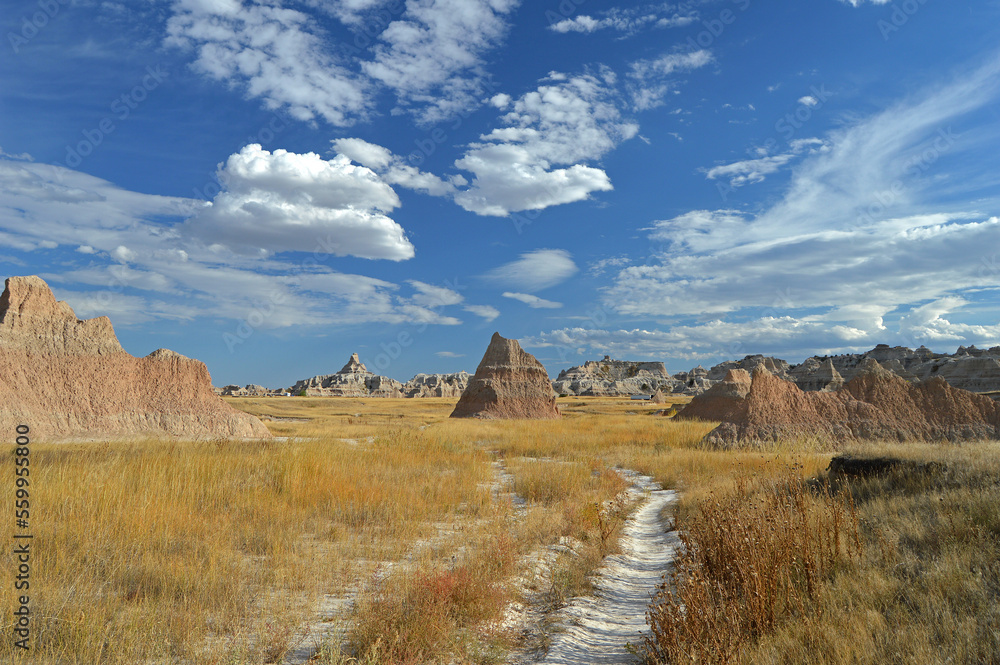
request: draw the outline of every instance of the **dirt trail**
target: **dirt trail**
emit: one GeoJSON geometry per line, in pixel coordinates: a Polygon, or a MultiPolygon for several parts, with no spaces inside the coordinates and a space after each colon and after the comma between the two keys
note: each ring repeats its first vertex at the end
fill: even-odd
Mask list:
{"type": "Polygon", "coordinates": [[[654,479],[629,470],[617,470],[633,484],[629,491],[642,500],[623,526],[620,554],[607,557],[593,579],[594,595],[590,597],[577,597],[556,614],[555,620],[562,630],[554,633],[549,652],[538,662],[544,664],[574,665],[623,664],[637,662],[637,658],[625,650],[626,643],[638,644],[641,635],[647,631],[645,615],[651,596],[673,559],[675,549],[681,545],[677,533],[669,530],[660,515],[662,509],[677,498],[675,492],[662,489],[654,479]]]}

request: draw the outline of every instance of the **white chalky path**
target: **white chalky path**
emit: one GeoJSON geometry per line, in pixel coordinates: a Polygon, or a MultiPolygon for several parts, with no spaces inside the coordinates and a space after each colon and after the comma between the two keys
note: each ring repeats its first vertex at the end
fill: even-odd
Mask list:
{"type": "Polygon", "coordinates": [[[557,614],[557,621],[565,630],[554,634],[550,649],[540,664],[575,665],[622,664],[638,662],[636,658],[625,649],[626,643],[639,644],[641,637],[648,629],[645,622],[645,614],[651,598],[664,573],[668,570],[680,541],[676,532],[669,532],[660,514],[662,509],[676,498],[675,492],[662,489],[654,479],[628,470],[617,470],[633,484],[629,491],[644,499],[623,526],[620,554],[607,557],[593,579],[594,595],[589,597],[576,597],[557,614]]]}

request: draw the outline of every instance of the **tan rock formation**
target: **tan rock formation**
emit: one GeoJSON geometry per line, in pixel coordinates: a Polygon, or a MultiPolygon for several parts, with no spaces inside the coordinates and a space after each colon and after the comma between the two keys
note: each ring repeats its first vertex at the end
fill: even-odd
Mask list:
{"type": "Polygon", "coordinates": [[[766,369],[758,368],[747,387],[747,377],[733,373],[706,393],[695,398],[677,417],[722,422],[705,439],[722,447],[730,447],[747,441],[771,441],[783,438],[816,436],[838,442],[872,439],[897,440],[968,440],[1000,437],[1000,404],[986,397],[954,388],[939,378],[915,384],[908,382],[881,367],[875,359],[867,359],[854,379],[836,392],[804,392],[794,384],[771,375],[766,369]]]}
{"type": "Polygon", "coordinates": [[[788,378],[796,383],[801,390],[808,391],[835,391],[842,387],[845,383],[843,378],[835,367],[831,358],[827,358],[821,361],[815,358],[810,358],[790,371],[788,378]]]}
{"type": "Polygon", "coordinates": [[[627,396],[639,394],[651,394],[659,390],[671,393],[681,385],[679,381],[670,376],[662,362],[643,362],[615,360],[606,355],[602,361],[588,361],[582,365],[563,370],[552,384],[554,390],[561,395],[592,396],[627,396]]]}
{"type": "Polygon", "coordinates": [[[293,395],[320,396],[355,397],[403,397],[403,384],[391,378],[374,374],[361,361],[355,352],[341,370],[335,374],[321,375],[298,381],[290,390],[293,395]]]}
{"type": "Polygon", "coordinates": [[[488,419],[555,419],[560,417],[555,396],[546,370],[536,358],[522,349],[517,341],[503,338],[495,332],[482,360],[450,417],[474,417],[488,419]]]}
{"type": "Polygon", "coordinates": [[[418,374],[405,384],[403,390],[404,396],[410,398],[433,397],[440,397],[459,398],[468,386],[470,375],[463,371],[458,373],[446,374],[418,374]]]}
{"type": "Polygon", "coordinates": [[[256,418],[232,408],[214,394],[205,364],[162,348],[141,359],[124,352],[107,317],[79,321],[69,304],[57,301],[46,283],[38,277],[12,277],[7,280],[0,301],[0,392],[4,397],[0,407],[0,431],[12,432],[18,424],[29,425],[34,439],[45,440],[173,435],[186,438],[245,437],[270,438],[270,431],[256,418]]]}

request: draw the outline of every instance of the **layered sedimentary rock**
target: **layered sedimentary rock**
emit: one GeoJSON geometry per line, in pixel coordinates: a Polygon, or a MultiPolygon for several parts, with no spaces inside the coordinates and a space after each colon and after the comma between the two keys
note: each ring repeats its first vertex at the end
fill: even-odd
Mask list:
{"type": "Polygon", "coordinates": [[[710,388],[731,369],[744,369],[751,372],[761,364],[773,375],[793,381],[804,391],[832,391],[854,378],[868,361],[875,361],[883,368],[908,381],[922,381],[939,375],[954,387],[975,392],[1000,392],[1000,346],[982,350],[975,347],[960,347],[954,355],[935,353],[923,346],[915,350],[905,347],[880,344],[865,353],[828,356],[814,356],[797,365],[790,365],[783,360],[758,355],[745,357],[742,361],[726,361],[706,370],[700,366],[688,372],[677,373],[673,377],[684,385],[674,391],[696,396],[710,388]]]}
{"type": "Polygon", "coordinates": [[[214,394],[206,365],[163,348],[138,359],[123,350],[107,317],[79,321],[69,304],[57,301],[46,283],[38,277],[13,277],[7,280],[0,301],[0,395],[0,430],[12,432],[19,423],[30,427],[33,437],[44,440],[172,435],[187,438],[244,437],[271,437],[270,432],[257,418],[233,409],[214,394]]]}
{"type": "Polygon", "coordinates": [[[448,374],[417,374],[403,386],[403,395],[409,398],[432,397],[444,397],[455,398],[460,397],[467,387],[471,376],[467,372],[463,372],[448,374]]]}
{"type": "Polygon", "coordinates": [[[1000,404],[986,397],[954,388],[940,377],[917,383],[908,382],[882,367],[873,357],[859,367],[854,378],[835,392],[805,392],[793,383],[774,376],[764,368],[757,368],[749,384],[745,373],[731,372],[724,380],[693,400],[677,417],[722,422],[706,439],[722,447],[730,447],[741,443],[799,437],[818,437],[838,442],[872,439],[897,440],[962,440],[1000,438],[1000,404]]]}
{"type": "Polygon", "coordinates": [[[315,376],[311,378],[299,381],[289,390],[293,395],[359,397],[403,397],[403,384],[393,379],[370,372],[360,360],[357,353],[354,353],[342,369],[334,374],[315,376]]]}
{"type": "Polygon", "coordinates": [[[552,384],[553,389],[560,395],[593,396],[627,396],[637,394],[652,394],[658,391],[672,393],[681,383],[669,375],[662,362],[639,362],[614,360],[606,355],[602,361],[588,361],[583,365],[563,370],[552,384]]]}
{"type": "Polygon", "coordinates": [[[554,419],[560,417],[551,383],[544,367],[536,358],[522,349],[517,341],[503,338],[495,332],[482,360],[450,417],[474,417],[488,419],[554,419]]]}
{"type": "Polygon", "coordinates": [[[844,385],[844,380],[833,364],[832,359],[828,358],[822,361],[815,358],[809,358],[803,363],[790,370],[787,378],[796,383],[801,390],[808,391],[835,391],[844,385]]]}
{"type": "Polygon", "coordinates": [[[245,386],[233,385],[227,385],[215,392],[224,396],[241,397],[265,397],[282,396],[290,394],[289,392],[281,389],[269,389],[257,384],[249,384],[245,386]]]}

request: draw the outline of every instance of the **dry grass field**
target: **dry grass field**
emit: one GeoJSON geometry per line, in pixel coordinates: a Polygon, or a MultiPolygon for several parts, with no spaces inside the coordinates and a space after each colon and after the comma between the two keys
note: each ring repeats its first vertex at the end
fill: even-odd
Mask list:
{"type": "MultiPolygon", "coordinates": [[[[503,609],[518,596],[511,581],[522,573],[526,553],[567,538],[580,544],[576,556],[560,558],[545,593],[554,607],[588,591],[588,575],[616,545],[616,535],[629,507],[611,507],[626,485],[612,467],[632,468],[684,493],[674,517],[689,546],[649,613],[653,631],[641,650],[650,662],[747,663],[1000,663],[1000,448],[994,443],[959,446],[885,445],[855,452],[939,462],[929,473],[897,473],[865,480],[824,482],[831,453],[819,442],[788,442],[765,450],[726,452],[704,449],[699,440],[712,426],[654,416],[655,405],[622,399],[562,399],[563,420],[542,422],[448,420],[454,399],[271,398],[230,400],[234,406],[260,416],[279,439],[266,443],[133,441],[32,446],[32,650],[26,654],[13,647],[9,612],[5,614],[0,663],[240,664],[282,662],[298,645],[318,637],[302,632],[312,621],[344,627],[342,633],[323,638],[315,663],[498,663],[518,642],[502,625],[503,609]],[[348,617],[316,615],[323,598],[354,597],[348,617]],[[500,469],[512,476],[506,489],[499,484],[500,469]],[[509,491],[528,502],[516,506],[509,491]]],[[[14,607],[12,547],[0,553],[0,607],[14,607]]],[[[13,505],[13,483],[0,483],[0,503],[13,505]]],[[[11,544],[12,520],[0,521],[0,539],[11,544]]],[[[1,474],[13,478],[13,456],[5,456],[1,474]]]]}

